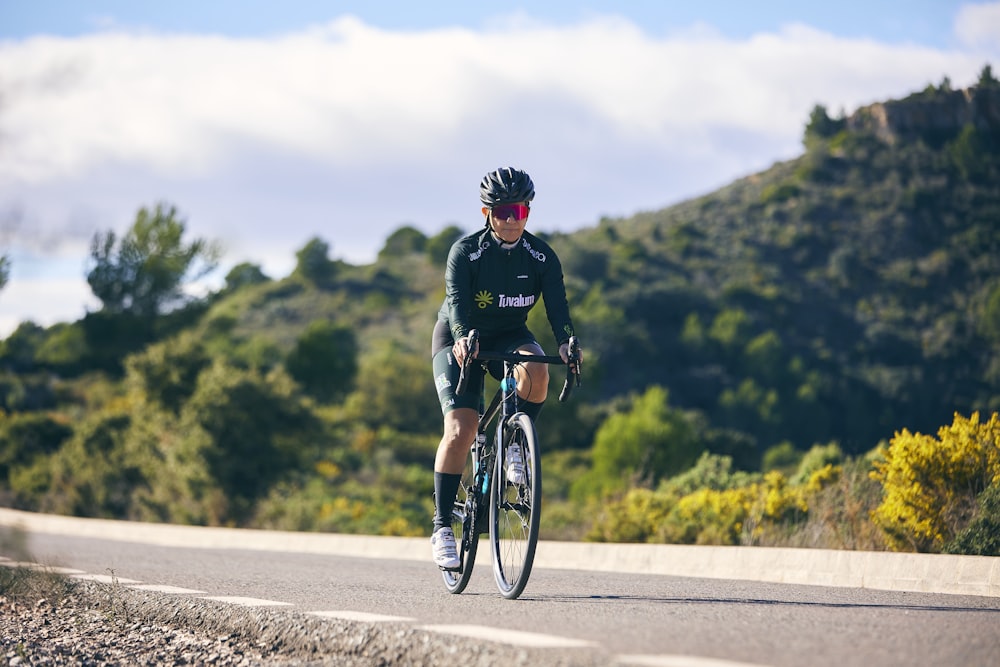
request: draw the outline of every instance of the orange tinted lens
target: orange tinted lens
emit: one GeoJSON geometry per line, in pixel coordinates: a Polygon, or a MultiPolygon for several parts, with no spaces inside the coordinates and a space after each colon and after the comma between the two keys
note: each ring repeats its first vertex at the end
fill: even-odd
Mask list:
{"type": "Polygon", "coordinates": [[[494,218],[500,220],[505,220],[511,217],[519,221],[528,217],[529,207],[523,204],[504,204],[495,206],[492,210],[494,218]]]}

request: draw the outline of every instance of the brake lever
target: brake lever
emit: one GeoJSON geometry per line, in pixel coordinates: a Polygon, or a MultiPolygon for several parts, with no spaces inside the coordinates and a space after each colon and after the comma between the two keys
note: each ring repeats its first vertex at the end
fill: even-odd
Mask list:
{"type": "Polygon", "coordinates": [[[474,358],[473,353],[478,343],[479,333],[477,329],[471,329],[467,336],[469,343],[469,353],[463,361],[457,386],[455,391],[456,395],[463,395],[466,389],[468,381],[468,375],[466,372],[471,365],[474,358]]]}
{"type": "Polygon", "coordinates": [[[582,365],[582,361],[579,354],[579,343],[577,337],[573,336],[569,339],[568,352],[567,375],[561,391],[559,395],[559,401],[564,402],[569,396],[574,385],[578,387],[581,383],[582,365]]]}

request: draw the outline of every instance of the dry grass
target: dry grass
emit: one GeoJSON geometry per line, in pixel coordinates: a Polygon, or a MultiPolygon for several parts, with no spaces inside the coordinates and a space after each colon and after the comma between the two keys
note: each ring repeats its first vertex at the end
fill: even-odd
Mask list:
{"type": "Polygon", "coordinates": [[[27,540],[24,531],[14,528],[0,528],[0,597],[27,603],[34,603],[44,599],[54,605],[64,599],[69,592],[70,584],[66,577],[46,567],[34,564],[26,546],[27,540]]]}

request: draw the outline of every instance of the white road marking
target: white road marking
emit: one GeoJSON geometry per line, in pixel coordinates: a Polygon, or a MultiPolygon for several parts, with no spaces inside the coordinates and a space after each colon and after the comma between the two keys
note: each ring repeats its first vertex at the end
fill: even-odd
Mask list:
{"type": "Polygon", "coordinates": [[[12,568],[24,568],[56,574],[82,574],[83,570],[53,566],[49,566],[31,562],[26,562],[12,561],[8,559],[3,559],[0,566],[12,568]]]}
{"type": "Polygon", "coordinates": [[[646,667],[767,667],[756,663],[750,663],[731,661],[723,659],[681,655],[620,655],[615,658],[617,663],[623,665],[632,665],[646,667]]]}
{"type": "Polygon", "coordinates": [[[72,578],[110,584],[137,584],[142,583],[138,580],[134,580],[111,575],[95,574],[76,574],[70,575],[72,578]]]}
{"type": "Polygon", "coordinates": [[[261,599],[248,597],[232,596],[209,596],[201,598],[203,599],[223,602],[245,606],[292,606],[292,603],[261,599]]]}
{"type": "Polygon", "coordinates": [[[207,591],[196,590],[168,585],[146,584],[140,584],[136,585],[130,585],[129,588],[147,591],[181,595],[185,594],[198,595],[204,595],[207,591]]]}
{"type": "Polygon", "coordinates": [[[597,646],[594,642],[550,635],[504,629],[493,627],[470,625],[427,625],[420,628],[428,631],[446,634],[452,634],[502,643],[528,647],[545,648],[568,648],[597,646]]]}
{"type": "Polygon", "coordinates": [[[413,618],[378,614],[363,612],[343,610],[345,611],[316,611],[308,612],[309,614],[328,618],[334,618],[346,620],[368,622],[411,622],[417,619],[413,618]]]}

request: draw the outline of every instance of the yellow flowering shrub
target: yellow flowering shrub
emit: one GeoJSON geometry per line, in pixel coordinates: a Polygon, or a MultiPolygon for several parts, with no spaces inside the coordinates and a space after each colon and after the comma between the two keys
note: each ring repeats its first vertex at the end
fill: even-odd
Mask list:
{"type": "Polygon", "coordinates": [[[763,481],[754,485],[748,489],[753,501],[744,523],[741,538],[742,544],[759,544],[763,538],[773,539],[775,535],[787,531],[788,526],[804,519],[808,511],[807,494],[804,485],[792,485],[783,473],[777,470],[771,470],[765,474],[763,481]]]}
{"type": "Polygon", "coordinates": [[[673,495],[656,492],[645,488],[630,489],[619,501],[608,501],[604,512],[597,520],[585,538],[591,541],[614,542],[649,542],[657,530],[657,526],[664,520],[676,500],[673,495]]]}
{"type": "Polygon", "coordinates": [[[805,488],[806,492],[813,494],[818,493],[840,481],[843,474],[843,465],[826,464],[825,466],[812,472],[806,481],[805,488]]]}
{"type": "Polygon", "coordinates": [[[789,485],[787,478],[779,471],[773,470],[766,473],[760,492],[763,500],[763,516],[768,519],[775,520],[781,520],[798,512],[805,513],[808,508],[802,487],[789,485]]]}
{"type": "Polygon", "coordinates": [[[952,424],[939,429],[936,437],[904,430],[897,432],[883,452],[884,459],[876,462],[871,476],[883,485],[883,500],[873,513],[873,520],[883,531],[891,548],[924,552],[937,552],[970,522],[975,512],[977,496],[992,484],[1000,482],[1000,414],[994,412],[988,422],[982,423],[979,412],[974,412],[968,419],[956,413],[952,424]]]}
{"type": "Polygon", "coordinates": [[[725,490],[699,489],[681,498],[665,522],[658,526],[658,541],[670,543],[739,545],[744,524],[754,502],[756,484],[752,486],[725,490]]]}
{"type": "MultiPolygon", "coordinates": [[[[665,489],[655,491],[643,488],[631,489],[619,500],[606,504],[606,510],[593,526],[586,539],[597,541],[653,542],[661,543],[733,545],[756,543],[768,531],[773,532],[805,518],[808,509],[807,498],[809,492],[805,485],[792,484],[780,471],[770,471],[761,479],[728,489],[702,488],[681,494],[665,489]]],[[[826,468],[816,473],[817,478],[836,474],[826,468]]]]}

